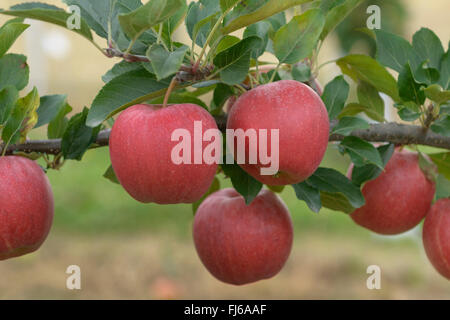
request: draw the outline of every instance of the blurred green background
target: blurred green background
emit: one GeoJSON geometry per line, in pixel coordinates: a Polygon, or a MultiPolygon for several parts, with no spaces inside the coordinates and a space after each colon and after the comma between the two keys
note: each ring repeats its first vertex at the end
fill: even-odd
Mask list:
{"type": "MultiPolygon", "coordinates": [[[[383,238],[356,226],[346,214],[322,210],[319,214],[311,213],[303,202],[296,200],[293,190],[288,186],[281,196],[289,207],[295,225],[295,241],[291,257],[282,272],[274,278],[244,287],[236,287],[223,284],[214,279],[203,267],[197,256],[191,239],[192,211],[190,205],[161,206],[136,202],[118,185],[112,183],[101,176],[110,164],[108,150],[104,148],[88,152],[82,162],[69,161],[62,170],[48,172],[55,196],[55,220],[50,236],[38,253],[0,263],[0,298],[85,299],[95,298],[152,299],[180,298],[207,299],[239,298],[244,299],[312,299],[317,298],[340,299],[344,298],[361,299],[450,298],[450,283],[436,273],[427,260],[422,247],[419,227],[401,236],[383,238]],[[66,268],[73,264],[81,266],[82,290],[66,290],[66,268]],[[382,272],[381,290],[368,290],[366,286],[367,268],[371,264],[380,265],[382,272]]],[[[47,94],[69,93],[69,102],[78,110],[89,105],[102,86],[101,77],[116,61],[106,59],[83,39],[62,29],[33,21],[32,26],[11,51],[24,53],[28,56],[31,70],[30,85],[36,85],[42,95],[47,94]]],[[[336,36],[327,40],[319,57],[322,62],[344,55],[349,50],[356,52],[370,52],[372,45],[363,38],[355,37],[348,41],[354,28],[365,26],[365,10],[369,4],[382,4],[382,25],[409,38],[421,26],[431,27],[440,37],[446,47],[450,34],[448,19],[449,0],[421,1],[417,0],[397,1],[384,1],[368,1],[339,28],[336,36]]],[[[345,172],[349,161],[340,155],[331,144],[322,166],[331,166],[345,172]]],[[[320,79],[324,84],[339,73],[333,65],[323,67],[320,79]]],[[[7,7],[24,1],[2,0],[0,7],[7,7]]],[[[178,37],[186,40],[185,32],[179,32],[178,37]]],[[[229,186],[229,182],[222,179],[222,186],[229,186]]],[[[44,136],[45,132],[36,132],[36,137],[44,136]]],[[[54,4],[61,5],[59,1],[45,1],[54,4]]],[[[0,17],[0,23],[7,20],[0,17]]]]}

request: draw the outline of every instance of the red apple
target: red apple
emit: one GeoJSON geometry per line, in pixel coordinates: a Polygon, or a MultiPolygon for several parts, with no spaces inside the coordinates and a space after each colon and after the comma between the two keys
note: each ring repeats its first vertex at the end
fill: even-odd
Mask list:
{"type": "MultiPolygon", "coordinates": [[[[200,164],[194,164],[194,121],[201,121],[201,128],[203,133],[209,129],[218,129],[215,121],[207,111],[199,106],[192,104],[184,104],[172,105],[165,108],[141,104],[128,108],[118,117],[113,126],[110,137],[110,157],[115,174],[123,187],[133,198],[143,203],[154,202],[160,204],[191,203],[199,200],[209,188],[214,178],[217,168],[217,163],[209,164],[202,160],[200,164]],[[179,141],[172,141],[172,133],[178,129],[185,129],[191,135],[191,143],[190,143],[192,158],[191,164],[175,164],[171,156],[173,148],[178,145],[179,141]]],[[[200,147],[203,151],[210,142],[201,142],[200,147]]]]}
{"type": "Polygon", "coordinates": [[[382,173],[377,178],[366,183],[363,188],[362,191],[366,201],[365,205],[357,209],[351,214],[351,218],[358,224],[368,229],[381,234],[399,234],[411,229],[417,225],[426,215],[430,207],[434,196],[435,188],[435,183],[429,180],[419,166],[418,154],[404,150],[400,152],[396,150],[382,173]]]}
{"type": "MultiPolygon", "coordinates": [[[[224,107],[224,112],[228,114],[229,114],[231,110],[238,98],[237,96],[231,96],[227,101],[224,107]]],[[[250,76],[252,76],[256,79],[256,70],[254,70],[246,78],[243,82],[246,86],[250,86],[251,85],[250,76]]],[[[258,69],[258,71],[260,75],[262,74],[266,74],[275,69],[273,68],[275,67],[263,67],[258,69]]]]}
{"type": "Polygon", "coordinates": [[[53,196],[50,184],[47,177],[41,167],[34,162],[24,157],[12,156],[2,156],[0,159],[0,260],[3,260],[24,255],[37,250],[42,244],[46,238],[52,225],[54,210],[54,205],[53,196]]]}
{"type": "Polygon", "coordinates": [[[423,240],[425,251],[432,264],[440,274],[450,280],[450,199],[446,198],[447,199],[440,199],[432,206],[425,219],[423,230],[423,240]]]}
{"type": "Polygon", "coordinates": [[[214,193],[207,197],[198,209],[194,220],[193,231],[193,236],[197,252],[202,262],[212,275],[223,282],[236,285],[242,285],[273,277],[282,269],[290,253],[293,240],[293,227],[288,209],[278,196],[268,190],[262,190],[250,205],[246,205],[243,197],[233,189],[229,188],[214,193]]]}
{"type": "Polygon", "coordinates": [[[244,129],[242,130],[254,129],[258,132],[262,129],[268,129],[268,153],[271,154],[271,129],[279,129],[279,168],[278,173],[271,175],[262,175],[260,169],[271,165],[264,165],[259,155],[259,146],[254,150],[246,139],[246,164],[240,164],[242,168],[260,182],[270,185],[280,185],[295,184],[303,181],[313,174],[322,160],[327,147],[329,136],[329,121],[327,111],[321,99],[308,85],[292,80],[284,80],[259,86],[242,95],[235,103],[229,115],[227,129],[244,129]],[[248,156],[250,152],[258,155],[257,164],[249,164],[248,156]]]}
{"type": "Polygon", "coordinates": [[[231,96],[227,101],[225,104],[223,109],[226,114],[229,114],[234,105],[238,98],[237,96],[231,96]]]}

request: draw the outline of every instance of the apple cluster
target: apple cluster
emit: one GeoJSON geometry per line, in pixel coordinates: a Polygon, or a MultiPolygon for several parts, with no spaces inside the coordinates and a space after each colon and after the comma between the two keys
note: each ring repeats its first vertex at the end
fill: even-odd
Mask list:
{"type": "MultiPolygon", "coordinates": [[[[175,164],[170,160],[174,143],[170,137],[174,130],[182,128],[193,134],[194,122],[201,121],[204,131],[218,128],[214,119],[203,107],[192,104],[178,104],[165,107],[141,104],[130,107],[119,115],[113,126],[110,138],[110,155],[114,172],[123,187],[137,202],[167,204],[198,202],[208,191],[218,170],[218,163],[175,164]]],[[[236,190],[228,188],[210,194],[199,206],[193,222],[193,238],[199,258],[214,277],[228,284],[241,285],[272,277],[280,271],[288,259],[293,244],[293,226],[288,208],[278,196],[264,188],[248,206],[236,190]]],[[[326,108],[319,95],[308,86],[297,81],[284,80],[259,86],[243,94],[233,102],[229,111],[227,129],[279,130],[279,171],[274,175],[261,175],[261,169],[264,165],[260,158],[255,164],[240,164],[241,168],[258,181],[269,186],[280,186],[300,183],[312,175],[323,159],[328,143],[330,124],[326,108]]],[[[362,189],[366,202],[364,206],[355,210],[350,216],[359,225],[380,234],[399,234],[416,226],[425,218],[423,239],[426,252],[431,262],[442,275],[450,279],[450,199],[440,199],[432,206],[436,185],[420,167],[418,153],[397,149],[384,170],[377,178],[366,183],[362,189]]],[[[49,181],[41,168],[31,160],[16,156],[0,157],[0,260],[20,256],[37,250],[45,239],[51,227],[53,216],[53,198],[49,181]]]]}
{"type": "MultiPolygon", "coordinates": [[[[366,201],[365,205],[357,209],[350,215],[355,223],[374,232],[385,235],[393,235],[405,232],[415,227],[424,219],[423,236],[423,242],[426,254],[433,265],[445,278],[450,279],[450,199],[440,199],[432,205],[435,192],[435,183],[431,176],[431,172],[421,169],[418,153],[397,149],[380,175],[375,179],[366,183],[361,189],[366,201]]],[[[352,165],[349,169],[349,176],[352,177],[352,165]]]]}

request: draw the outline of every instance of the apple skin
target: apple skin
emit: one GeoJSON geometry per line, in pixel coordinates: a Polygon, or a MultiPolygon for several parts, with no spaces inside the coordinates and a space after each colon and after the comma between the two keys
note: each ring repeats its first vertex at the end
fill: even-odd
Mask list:
{"type": "Polygon", "coordinates": [[[426,253],[430,261],[435,268],[441,275],[450,280],[450,199],[446,198],[437,200],[428,213],[425,219],[423,230],[423,242],[426,253]]]}
{"type": "Polygon", "coordinates": [[[229,114],[234,105],[238,98],[237,96],[231,96],[227,101],[225,104],[223,109],[226,114],[229,114]]]}
{"type": "Polygon", "coordinates": [[[251,150],[258,153],[258,164],[248,164],[249,145],[247,141],[246,149],[247,155],[245,164],[239,164],[246,172],[262,183],[270,185],[282,185],[295,184],[303,181],[313,174],[323,159],[328,143],[330,125],[326,108],[321,99],[308,85],[292,80],[282,80],[277,82],[259,86],[242,95],[235,103],[230,112],[227,124],[227,129],[254,129],[258,132],[262,129],[268,129],[268,151],[270,155],[270,129],[279,129],[279,172],[275,175],[261,175],[260,168],[269,166],[262,166],[259,157],[259,151],[251,150]]]}
{"type": "MultiPolygon", "coordinates": [[[[227,101],[224,107],[224,112],[227,114],[229,114],[234,105],[238,98],[238,96],[231,96],[227,101]]],[[[273,67],[263,67],[258,69],[259,74],[265,74],[273,70],[275,68],[273,67]]],[[[244,84],[250,87],[251,83],[250,78],[250,76],[247,76],[243,83],[244,84]]],[[[251,74],[254,77],[256,77],[256,71],[252,71],[251,74]]]]}
{"type": "MultiPolygon", "coordinates": [[[[165,108],[150,105],[140,104],[131,107],[122,112],[113,125],[110,137],[110,157],[115,174],[126,191],[136,200],[145,203],[153,202],[160,204],[192,203],[200,199],[209,188],[217,171],[217,164],[206,164],[203,160],[201,164],[193,164],[194,152],[194,121],[202,121],[203,134],[207,129],[218,129],[215,121],[209,113],[198,105],[190,104],[184,104],[172,105],[165,108]],[[171,140],[172,131],[181,128],[188,130],[191,135],[192,164],[173,164],[171,157],[172,148],[180,142],[171,140]]],[[[206,146],[211,142],[203,142],[203,151],[206,146]]]]}
{"type": "Polygon", "coordinates": [[[45,240],[50,230],[52,224],[54,212],[54,203],[52,191],[49,181],[42,168],[33,161],[23,157],[13,156],[2,156],[0,159],[0,260],[3,260],[20,256],[36,251],[42,244],[45,240]]]}
{"type": "Polygon", "coordinates": [[[351,218],[359,225],[377,233],[388,235],[399,234],[409,230],[416,226],[426,215],[431,205],[435,191],[435,183],[429,180],[419,166],[418,154],[406,150],[400,151],[396,150],[382,173],[377,178],[366,183],[363,187],[362,192],[366,201],[365,205],[357,209],[351,214],[351,218]]]}
{"type": "Polygon", "coordinates": [[[234,189],[228,188],[216,192],[207,197],[197,210],[193,226],[193,236],[196,249],[201,261],[213,276],[227,284],[242,285],[273,277],[281,270],[288,258],[292,247],[293,237],[293,229],[289,211],[281,199],[272,192],[266,189],[262,190],[250,205],[246,205],[243,197],[234,189]]]}

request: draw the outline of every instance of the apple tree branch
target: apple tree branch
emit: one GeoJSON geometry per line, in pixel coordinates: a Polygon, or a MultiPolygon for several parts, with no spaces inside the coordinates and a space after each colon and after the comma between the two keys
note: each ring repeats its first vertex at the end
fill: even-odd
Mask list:
{"type": "MultiPolygon", "coordinates": [[[[419,126],[394,123],[382,123],[378,124],[372,124],[369,129],[357,130],[353,131],[351,135],[372,142],[388,142],[400,145],[416,144],[441,148],[450,150],[450,137],[443,136],[435,133],[428,129],[419,126]]],[[[6,154],[11,154],[15,152],[31,153],[58,154],[61,152],[61,139],[53,139],[49,140],[31,140],[21,144],[11,145],[7,148],[6,154]]],[[[110,129],[101,131],[98,135],[95,143],[90,147],[93,148],[108,146],[109,142],[110,129]]],[[[222,116],[215,117],[218,126],[221,131],[225,131],[226,127],[226,117],[222,116]]],[[[345,136],[334,134],[330,134],[330,141],[341,141],[345,136]]],[[[0,144],[0,154],[3,150],[3,146],[0,144]]]]}

